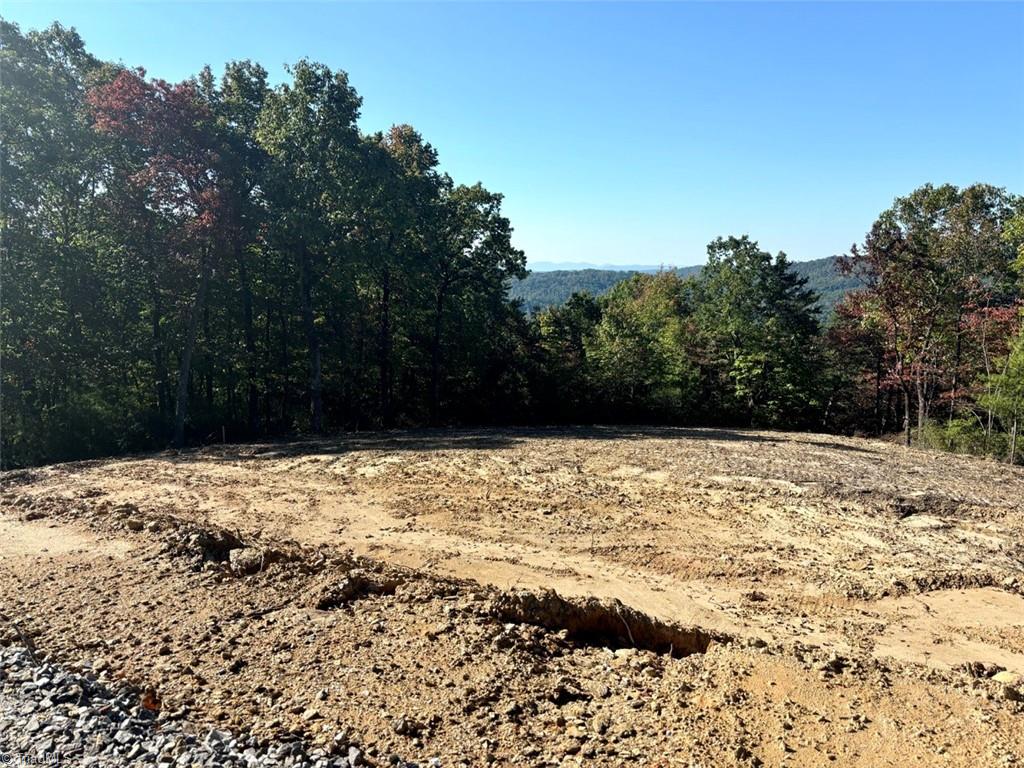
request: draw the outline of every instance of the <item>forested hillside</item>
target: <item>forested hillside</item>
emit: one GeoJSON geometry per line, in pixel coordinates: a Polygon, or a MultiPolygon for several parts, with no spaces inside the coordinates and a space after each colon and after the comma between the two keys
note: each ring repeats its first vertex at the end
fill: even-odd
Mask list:
{"type": "Polygon", "coordinates": [[[525,310],[532,312],[563,304],[575,293],[588,293],[595,296],[602,295],[616,284],[638,273],[633,270],[613,270],[582,269],[574,270],[532,271],[523,278],[512,280],[509,291],[510,298],[521,301],[525,310]]]}
{"type": "MultiPolygon", "coordinates": [[[[582,269],[575,270],[531,271],[525,278],[513,280],[510,289],[510,297],[521,301],[524,309],[531,313],[547,308],[564,304],[573,293],[584,292],[597,296],[605,293],[617,283],[639,273],[635,270],[606,270],[582,269]]],[[[825,316],[830,314],[835,305],[850,291],[860,287],[860,282],[856,278],[841,274],[836,256],[809,261],[792,263],[791,268],[796,274],[808,278],[807,286],[819,296],[818,305],[825,316]]],[[[677,268],[676,273],[683,277],[697,275],[701,268],[697,267],[677,268]]]]}
{"type": "Polygon", "coordinates": [[[552,306],[528,315],[508,291],[526,272],[501,195],[472,180],[455,180],[441,169],[439,152],[409,124],[370,134],[358,129],[361,100],[345,73],[303,59],[278,86],[258,63],[241,60],[175,85],[93,57],[75,32],[57,26],[30,34],[2,21],[2,187],[0,447],[4,467],[193,443],[354,429],[493,423],[650,422],[892,432],[947,448],[1015,458],[1022,452],[1016,437],[1024,406],[1024,349],[1020,320],[1024,204],[1019,196],[987,184],[923,186],[897,199],[868,229],[863,245],[841,259],[796,264],[761,249],[751,237],[721,236],[708,245],[706,266],[686,279],[679,273],[553,275],[533,303],[552,306]],[[818,311],[842,298],[831,315],[818,311]]]}

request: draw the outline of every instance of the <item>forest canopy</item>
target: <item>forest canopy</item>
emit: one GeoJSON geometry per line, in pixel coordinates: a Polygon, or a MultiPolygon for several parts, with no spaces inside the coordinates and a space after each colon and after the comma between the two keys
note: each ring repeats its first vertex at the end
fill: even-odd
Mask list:
{"type": "Polygon", "coordinates": [[[923,186],[898,198],[867,227],[865,241],[840,258],[841,289],[823,298],[783,253],[769,254],[747,235],[722,236],[708,245],[707,264],[695,273],[634,274],[621,281],[593,274],[592,289],[528,314],[509,288],[528,274],[499,193],[442,172],[437,149],[409,124],[367,134],[357,126],[362,101],[345,73],[303,59],[276,86],[260,64],[242,60],[174,84],[92,57],[77,33],[57,25],[33,33],[1,20],[2,126],[0,443],[3,468],[208,441],[342,430],[463,424],[622,422],[753,426],[901,435],[936,447],[1020,459],[1017,434],[1024,411],[1024,338],[1021,333],[1024,209],[1021,197],[987,184],[923,186]]]}

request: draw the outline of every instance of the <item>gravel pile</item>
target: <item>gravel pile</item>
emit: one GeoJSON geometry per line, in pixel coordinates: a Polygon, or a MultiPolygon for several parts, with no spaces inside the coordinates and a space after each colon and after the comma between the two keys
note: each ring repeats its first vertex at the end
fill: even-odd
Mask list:
{"type": "MultiPolygon", "coordinates": [[[[339,735],[330,749],[308,747],[300,741],[265,744],[246,736],[214,729],[197,732],[186,722],[151,710],[143,704],[144,698],[131,686],[106,683],[50,663],[34,661],[31,653],[22,647],[0,647],[0,759],[11,765],[73,765],[88,768],[133,765],[150,765],[165,768],[278,766],[282,768],[350,768],[366,764],[360,749],[339,735]]],[[[385,763],[411,768],[415,765],[393,757],[385,763]]]]}

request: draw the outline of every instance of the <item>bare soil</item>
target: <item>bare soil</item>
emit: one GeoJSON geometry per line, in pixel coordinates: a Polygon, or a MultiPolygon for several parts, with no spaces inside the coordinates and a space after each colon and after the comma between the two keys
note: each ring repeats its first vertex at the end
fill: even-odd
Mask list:
{"type": "MultiPolygon", "coordinates": [[[[1016,765],[1024,761],[1024,688],[1013,677],[1024,673],[1024,470],[985,461],[908,449],[882,442],[820,435],[718,430],[596,429],[390,433],[323,441],[221,447],[127,459],[68,464],[5,474],[0,499],[0,613],[16,621],[40,651],[70,664],[110,670],[156,695],[165,711],[274,738],[293,732],[327,743],[342,729],[359,739],[371,761],[384,765],[390,755],[441,759],[443,765],[963,765],[1016,765]]],[[[19,637],[4,623],[0,640],[19,637]]]]}

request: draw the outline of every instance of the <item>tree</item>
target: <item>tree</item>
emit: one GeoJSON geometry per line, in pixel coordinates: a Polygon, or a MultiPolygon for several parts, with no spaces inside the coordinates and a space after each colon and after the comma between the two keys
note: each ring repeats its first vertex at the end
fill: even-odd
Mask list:
{"type": "Polygon", "coordinates": [[[269,217],[276,223],[269,239],[272,247],[291,255],[297,269],[302,323],[305,332],[309,372],[310,427],[315,434],[324,431],[322,336],[326,323],[317,289],[325,273],[342,268],[352,227],[359,138],[356,125],[361,101],[343,72],[335,73],[325,66],[302,60],[289,70],[294,81],[267,93],[255,136],[271,158],[266,177],[269,217]]]}
{"type": "Polygon", "coordinates": [[[747,236],[715,239],[708,247],[708,263],[695,282],[695,326],[705,353],[702,364],[705,386],[723,394],[722,416],[749,424],[783,424],[806,423],[818,409],[815,375],[822,369],[814,341],[819,330],[816,311],[817,295],[805,287],[807,280],[794,274],[784,253],[772,257],[747,236]]]}
{"type": "Polygon", "coordinates": [[[1011,464],[1015,463],[1021,421],[1024,417],[1024,328],[1022,328],[1011,343],[1008,355],[1000,361],[998,372],[987,377],[988,388],[986,393],[980,397],[981,403],[995,413],[1007,428],[1010,435],[1007,459],[1011,464]]]}
{"type": "Polygon", "coordinates": [[[103,391],[103,374],[114,361],[115,344],[108,329],[98,325],[106,310],[98,263],[92,250],[97,231],[95,189],[102,175],[104,142],[92,132],[84,99],[88,81],[101,75],[102,65],[87,52],[78,33],[55,24],[45,30],[23,34],[17,26],[0,18],[0,71],[0,101],[4,105],[0,146],[0,230],[0,280],[4,287],[0,311],[4,363],[0,387],[3,403],[5,461],[19,463],[50,456],[73,457],[80,451],[116,450],[117,444],[95,425],[120,418],[103,391]]]}
{"type": "Polygon", "coordinates": [[[962,190],[950,185],[926,185],[899,199],[876,220],[861,249],[855,246],[840,262],[843,272],[857,276],[866,285],[863,306],[865,319],[878,325],[884,334],[886,350],[886,384],[899,390],[903,404],[903,430],[906,444],[911,440],[911,411],[916,402],[918,437],[923,433],[930,406],[948,377],[952,412],[960,396],[965,319],[973,307],[1004,303],[1010,299],[1008,278],[1012,254],[1001,236],[1003,225],[1013,210],[1014,200],[1002,190],[986,185],[975,185],[962,190]]]}
{"type": "Polygon", "coordinates": [[[445,333],[449,321],[456,321],[457,326],[468,331],[458,339],[464,352],[473,347],[478,348],[488,339],[485,324],[497,318],[508,305],[507,290],[510,279],[525,276],[525,254],[513,246],[511,240],[512,229],[509,220],[501,214],[502,195],[489,192],[479,183],[472,186],[454,185],[446,179],[441,191],[439,226],[428,244],[422,277],[426,294],[430,297],[429,382],[430,422],[439,424],[442,402],[442,378],[446,362],[445,333]]]}
{"type": "Polygon", "coordinates": [[[657,415],[665,418],[680,419],[691,415],[695,395],[696,371],[686,353],[685,337],[691,301],[689,284],[672,272],[661,272],[656,275],[638,275],[616,285],[600,301],[600,321],[595,324],[592,336],[585,349],[593,370],[594,384],[605,407],[600,415],[614,420],[642,418],[657,415]]]}
{"type": "Polygon", "coordinates": [[[444,181],[437,169],[438,161],[437,151],[410,125],[395,125],[388,132],[369,136],[364,144],[364,192],[357,234],[368,273],[364,291],[376,306],[378,391],[377,406],[381,423],[386,427],[392,426],[395,418],[394,393],[394,368],[399,352],[396,348],[396,336],[407,346],[413,329],[402,324],[414,315],[418,280],[409,280],[428,258],[428,248],[438,240],[433,234],[439,225],[440,205],[439,197],[444,181]],[[403,303],[405,312],[396,313],[396,306],[403,303]]]}
{"type": "Polygon", "coordinates": [[[253,281],[251,259],[266,220],[262,186],[268,159],[266,154],[256,141],[256,131],[261,112],[268,96],[267,73],[263,67],[250,61],[228,63],[221,78],[219,91],[213,88],[211,73],[207,69],[202,75],[207,84],[203,90],[215,118],[220,140],[228,149],[223,158],[222,175],[227,211],[227,232],[228,248],[236,271],[241,300],[242,331],[245,354],[240,362],[246,376],[247,427],[250,433],[256,433],[260,428],[259,405],[259,360],[256,337],[253,281]]]}
{"type": "Polygon", "coordinates": [[[145,81],[143,71],[123,70],[109,83],[93,89],[88,96],[98,132],[124,137],[134,143],[145,156],[144,168],[131,179],[145,192],[148,205],[171,222],[170,232],[174,233],[174,255],[186,272],[194,274],[195,285],[180,357],[175,412],[174,445],[183,446],[193,356],[200,319],[204,309],[212,271],[222,243],[226,201],[221,169],[221,154],[214,130],[212,112],[200,100],[193,83],[170,84],[160,79],[145,81]]]}
{"type": "Polygon", "coordinates": [[[563,306],[553,306],[535,315],[533,319],[539,341],[541,380],[534,384],[538,388],[537,399],[541,405],[538,417],[546,421],[569,422],[593,418],[595,403],[593,380],[594,370],[587,348],[602,314],[601,303],[588,293],[574,293],[563,306]]]}

